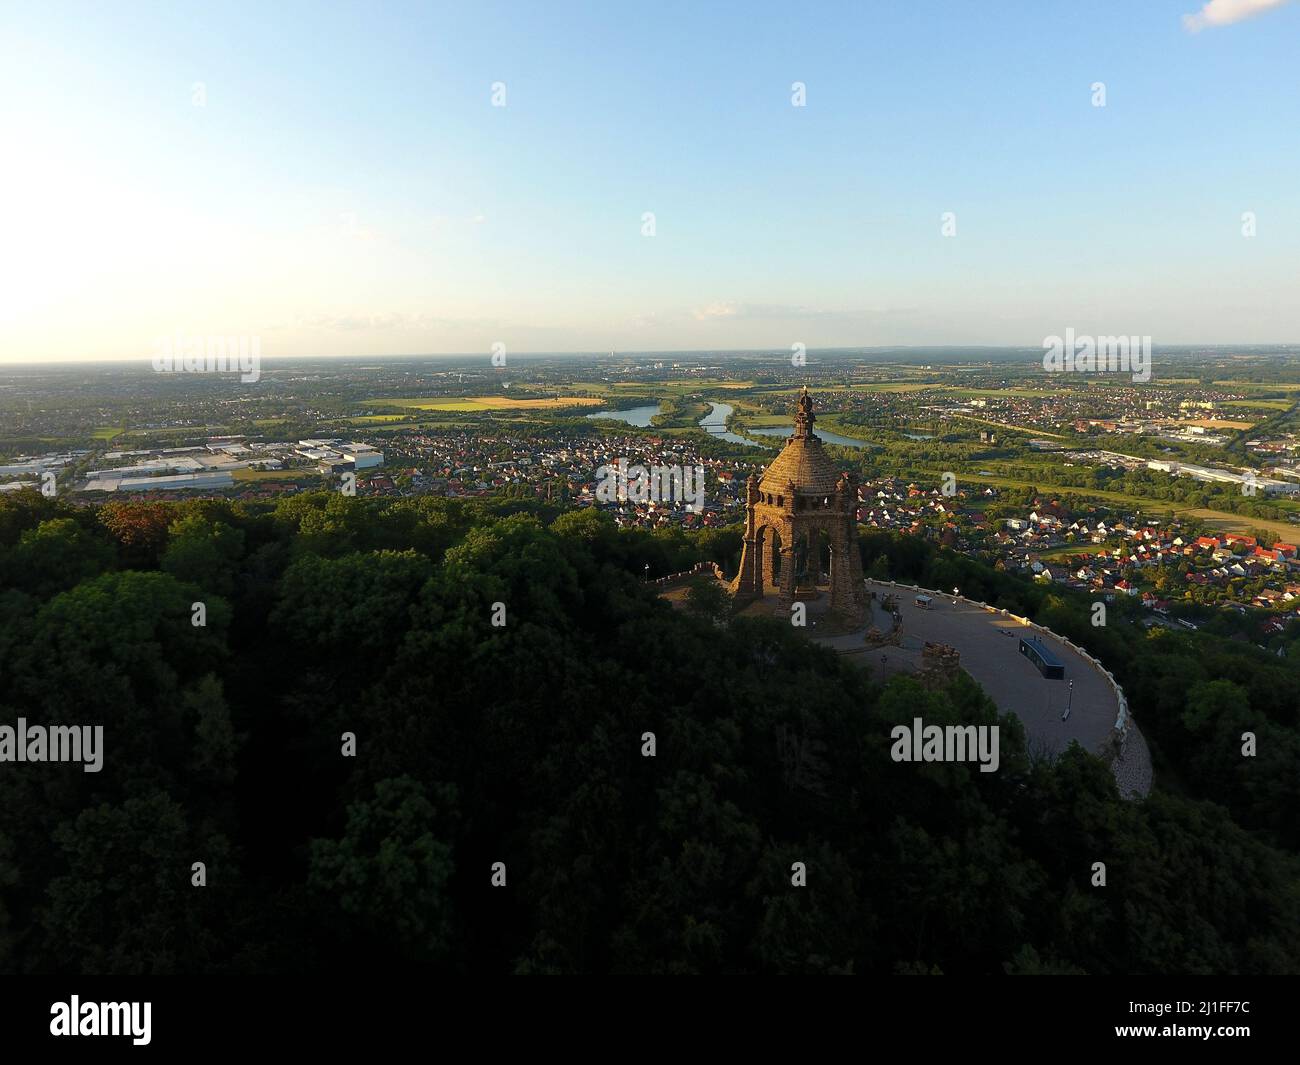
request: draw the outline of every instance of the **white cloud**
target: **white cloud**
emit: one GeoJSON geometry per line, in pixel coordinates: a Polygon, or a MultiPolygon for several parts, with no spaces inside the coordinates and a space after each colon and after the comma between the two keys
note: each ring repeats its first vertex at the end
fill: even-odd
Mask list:
{"type": "Polygon", "coordinates": [[[736,317],[739,312],[738,304],[727,302],[716,302],[695,310],[694,317],[698,320],[703,320],[736,317]]]}
{"type": "Polygon", "coordinates": [[[1290,0],[1209,0],[1198,13],[1184,16],[1183,20],[1184,26],[1189,32],[1197,32],[1207,27],[1227,25],[1244,20],[1267,10],[1279,7],[1290,0]]]}
{"type": "Polygon", "coordinates": [[[794,305],[743,303],[730,301],[712,303],[694,310],[693,315],[695,319],[700,321],[722,319],[745,319],[750,320],[815,318],[834,317],[839,312],[794,305]]]}

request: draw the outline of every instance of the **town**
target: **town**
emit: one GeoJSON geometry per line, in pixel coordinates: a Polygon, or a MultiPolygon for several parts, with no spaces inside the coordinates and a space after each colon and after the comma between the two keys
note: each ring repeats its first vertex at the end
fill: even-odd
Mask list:
{"type": "Polygon", "coordinates": [[[207,494],[250,503],[320,489],[364,496],[507,497],[564,509],[600,508],[624,528],[726,528],[743,521],[745,480],[763,469],[790,428],[793,394],[806,383],[818,397],[818,433],[839,462],[859,478],[859,527],[906,533],[1042,581],[1142,605],[1149,624],[1196,626],[1225,611],[1245,636],[1266,647],[1300,611],[1300,432],[1300,352],[1155,352],[1153,379],[1044,373],[1033,353],[1009,349],[994,356],[935,351],[924,364],[905,352],[816,352],[803,366],[780,354],[519,358],[507,373],[488,358],[388,360],[361,367],[337,360],[267,362],[258,383],[230,374],[156,374],[144,369],[96,376],[93,402],[70,405],[65,393],[86,381],[57,368],[16,368],[0,382],[0,492],[35,490],[91,505],[108,498],[184,499],[207,494]],[[703,497],[602,491],[603,472],[621,467],[703,469],[703,497]]]}

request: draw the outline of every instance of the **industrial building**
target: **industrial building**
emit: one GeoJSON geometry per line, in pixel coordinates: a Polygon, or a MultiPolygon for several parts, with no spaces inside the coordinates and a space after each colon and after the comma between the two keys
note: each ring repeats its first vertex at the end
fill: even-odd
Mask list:
{"type": "Polygon", "coordinates": [[[333,472],[342,469],[358,470],[377,467],[383,464],[384,458],[382,452],[369,445],[356,442],[345,442],[338,438],[326,439],[311,439],[299,440],[296,453],[317,463],[325,471],[333,472]]]}
{"type": "Polygon", "coordinates": [[[277,470],[308,460],[322,473],[369,469],[382,465],[384,457],[381,451],[364,443],[334,439],[312,439],[275,443],[249,442],[241,437],[217,437],[203,445],[175,448],[111,452],[105,455],[106,460],[130,464],[110,465],[87,473],[81,491],[100,492],[202,489],[218,489],[234,486],[234,472],[244,469],[277,470]]]}
{"type": "Polygon", "coordinates": [[[183,473],[171,473],[155,475],[116,476],[117,471],[97,471],[97,475],[87,483],[83,490],[108,492],[119,491],[179,490],[188,489],[213,489],[231,487],[235,483],[230,472],[214,471],[183,473]]]}

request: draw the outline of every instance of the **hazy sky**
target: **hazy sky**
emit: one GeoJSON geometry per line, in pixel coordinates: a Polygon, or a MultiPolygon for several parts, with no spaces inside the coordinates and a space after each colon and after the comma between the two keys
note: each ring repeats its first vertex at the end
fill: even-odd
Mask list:
{"type": "Polygon", "coordinates": [[[1300,5],[1267,0],[917,0],[883,3],[375,3],[0,3],[0,360],[147,357],[162,333],[260,336],[263,355],[485,352],[498,340],[510,351],[951,344],[1038,344],[1050,333],[1151,334],[1156,343],[1300,342],[1300,5]],[[792,107],[792,82],[806,84],[806,107],[792,107]],[[1257,236],[1242,237],[1243,212],[1255,212],[1257,236]],[[956,236],[941,235],[944,212],[955,213],[956,236]],[[655,236],[643,236],[643,213],[654,212],[655,236]],[[1105,107],[1094,106],[1094,82],[1105,83],[1105,107]]]}

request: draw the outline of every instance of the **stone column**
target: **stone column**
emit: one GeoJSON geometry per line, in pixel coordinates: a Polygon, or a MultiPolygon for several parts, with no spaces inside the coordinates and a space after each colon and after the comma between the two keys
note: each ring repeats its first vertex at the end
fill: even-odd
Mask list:
{"type": "Polygon", "coordinates": [[[744,537],[739,571],[732,587],[733,594],[741,599],[762,597],[762,582],[759,567],[760,544],[756,535],[748,534],[744,537]]]}
{"type": "Polygon", "coordinates": [[[866,612],[866,595],[854,523],[847,517],[838,527],[832,541],[831,580],[831,609],[845,617],[856,620],[864,617],[866,612]]]}
{"type": "Polygon", "coordinates": [[[762,575],[760,569],[760,544],[755,510],[759,499],[759,482],[756,474],[751,474],[746,483],[746,518],[741,560],[737,576],[730,586],[733,596],[742,602],[761,597],[763,593],[762,575]]]}
{"type": "Polygon", "coordinates": [[[793,543],[783,542],[781,553],[780,592],[779,601],[782,607],[788,610],[795,600],[795,555],[793,543]]]}

